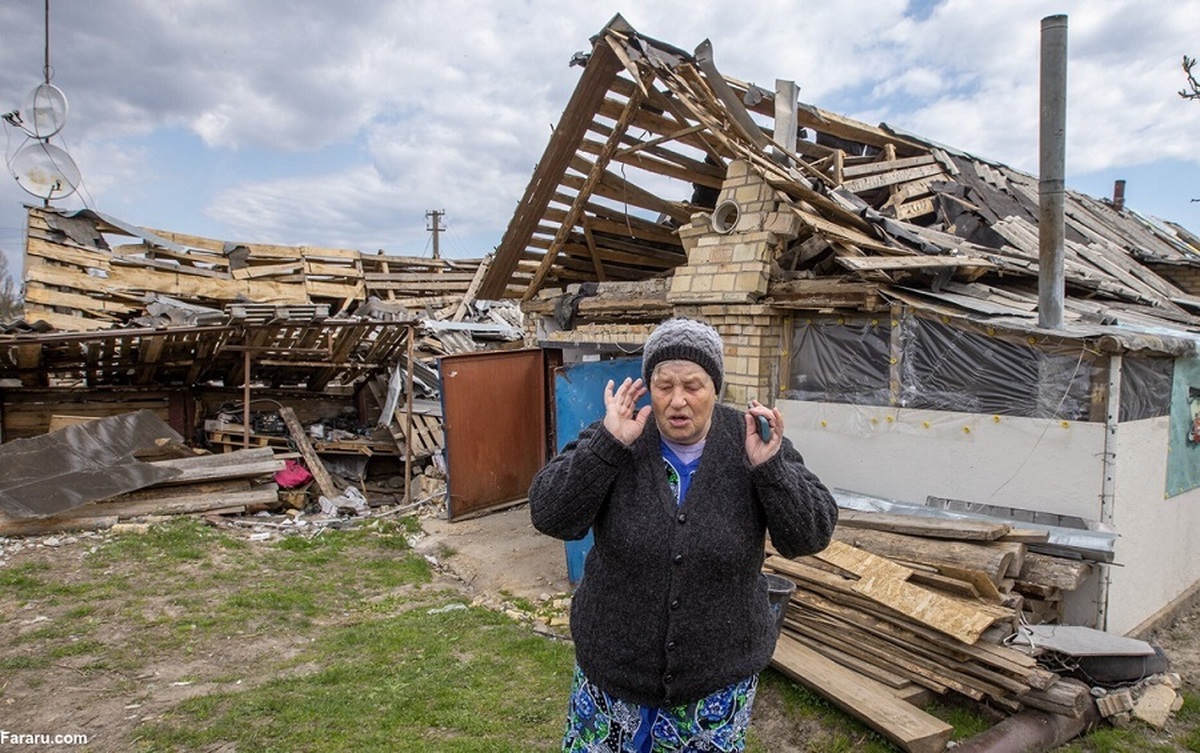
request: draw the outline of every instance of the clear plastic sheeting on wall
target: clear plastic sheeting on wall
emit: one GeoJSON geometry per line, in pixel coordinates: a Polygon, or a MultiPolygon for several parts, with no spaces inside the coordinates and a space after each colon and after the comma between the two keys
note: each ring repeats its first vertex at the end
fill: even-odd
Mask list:
{"type": "Polygon", "coordinates": [[[876,405],[889,405],[890,338],[891,333],[890,321],[884,318],[830,319],[805,318],[796,320],[793,334],[790,367],[790,388],[786,393],[787,397],[801,400],[876,405]]]}
{"type": "Polygon", "coordinates": [[[1087,420],[1090,412],[1093,362],[1085,356],[1082,347],[1076,356],[1046,353],[1032,346],[951,326],[941,322],[909,315],[903,321],[902,392],[901,404],[908,407],[1030,417],[1087,420]]]}
{"type": "Polygon", "coordinates": [[[901,319],[899,364],[900,382],[894,388],[889,386],[892,363],[890,319],[806,318],[795,321],[788,388],[784,395],[791,399],[884,406],[888,405],[946,411],[1074,420],[1088,420],[1091,409],[1092,381],[1099,369],[1082,347],[1076,355],[1048,353],[1026,344],[908,314],[901,319]]]}
{"type": "Polygon", "coordinates": [[[1175,359],[1164,357],[1135,357],[1126,355],[1122,360],[1122,371],[1119,421],[1124,422],[1169,415],[1175,359]]]}

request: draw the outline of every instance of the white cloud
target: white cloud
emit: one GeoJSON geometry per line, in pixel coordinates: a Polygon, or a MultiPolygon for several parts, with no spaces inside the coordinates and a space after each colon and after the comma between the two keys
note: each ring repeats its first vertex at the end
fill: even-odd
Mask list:
{"type": "MultiPolygon", "coordinates": [[[[68,95],[72,112],[64,133],[99,208],[135,222],[219,237],[410,251],[425,242],[424,210],[445,209],[452,224],[483,251],[497,243],[580,73],[566,63],[619,10],[638,31],[689,51],[710,38],[721,71],[769,88],[777,77],[796,80],[805,102],[908,131],[1028,170],[1036,169],[1039,21],[1058,11],[1069,14],[1068,171],[1091,172],[1175,159],[1194,164],[1200,157],[1200,106],[1179,100],[1181,54],[1200,54],[1200,0],[1149,5],[1133,0],[1008,0],[998,3],[946,0],[913,17],[905,0],[765,0],[759,3],[630,0],[621,4],[565,4],[542,0],[489,4],[480,0],[296,1],[285,4],[227,0],[95,0],[55,4],[52,10],[54,80],[68,95]]],[[[0,112],[17,106],[42,77],[42,3],[0,4],[0,112]]],[[[20,201],[10,187],[0,190],[0,226],[20,224],[20,201]]]]}

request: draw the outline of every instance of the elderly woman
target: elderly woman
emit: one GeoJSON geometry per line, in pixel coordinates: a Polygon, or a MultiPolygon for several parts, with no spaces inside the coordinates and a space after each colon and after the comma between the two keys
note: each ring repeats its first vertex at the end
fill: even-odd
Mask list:
{"type": "Polygon", "coordinates": [[[643,354],[643,378],[605,386],[605,417],[587,428],[536,475],[529,492],[532,519],[538,530],[561,539],[578,539],[593,529],[595,543],[586,559],[584,576],[572,599],[571,624],[577,659],[563,751],[742,751],[759,672],[769,663],[777,636],[762,568],[765,532],[784,557],[820,552],[829,542],[837,517],[835,501],[785,437],[781,413],[754,402],[748,414],[717,403],[723,376],[723,346],[717,331],[702,322],[676,318],[662,323],[647,340],[643,354]],[[770,421],[770,440],[760,437],[755,415],[770,421]],[[647,383],[652,405],[637,409],[636,402],[647,393],[647,383]]]}

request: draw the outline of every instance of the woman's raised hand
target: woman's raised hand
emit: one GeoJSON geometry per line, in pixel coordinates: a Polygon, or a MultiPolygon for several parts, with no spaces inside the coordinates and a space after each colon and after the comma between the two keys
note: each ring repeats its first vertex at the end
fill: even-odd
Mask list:
{"type": "Polygon", "coordinates": [[[651,411],[651,406],[645,406],[638,411],[636,404],[648,391],[641,378],[634,380],[628,377],[614,390],[614,381],[609,379],[603,392],[606,411],[603,423],[605,428],[617,439],[628,447],[642,434],[651,411]]]}

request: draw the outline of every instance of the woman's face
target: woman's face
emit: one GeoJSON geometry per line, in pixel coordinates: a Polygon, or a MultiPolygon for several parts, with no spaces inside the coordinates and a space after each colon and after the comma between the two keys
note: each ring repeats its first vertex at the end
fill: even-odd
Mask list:
{"type": "Polygon", "coordinates": [[[698,364],[684,360],[671,360],[657,364],[651,376],[650,385],[651,402],[656,424],[661,435],[676,444],[689,445],[704,439],[709,429],[716,400],[715,386],[709,374],[698,364]]]}

